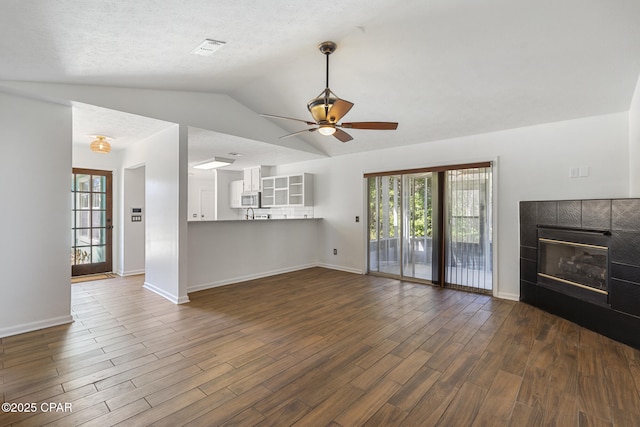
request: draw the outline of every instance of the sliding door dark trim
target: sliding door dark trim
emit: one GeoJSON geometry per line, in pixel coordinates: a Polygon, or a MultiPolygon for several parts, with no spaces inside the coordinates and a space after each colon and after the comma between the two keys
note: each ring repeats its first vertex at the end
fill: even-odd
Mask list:
{"type": "Polygon", "coordinates": [[[368,178],[381,176],[398,175],[419,173],[434,172],[442,172],[450,170],[468,169],[479,168],[492,167],[492,162],[488,162],[483,162],[462,164],[431,167],[420,168],[401,170],[379,172],[365,173],[363,178],[368,178]]]}

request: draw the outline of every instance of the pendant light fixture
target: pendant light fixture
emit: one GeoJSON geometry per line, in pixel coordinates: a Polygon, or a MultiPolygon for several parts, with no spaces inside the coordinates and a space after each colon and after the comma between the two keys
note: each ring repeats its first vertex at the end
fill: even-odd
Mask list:
{"type": "Polygon", "coordinates": [[[96,135],[96,139],[91,142],[90,147],[92,151],[100,153],[108,153],[111,151],[111,147],[109,143],[109,142],[106,141],[107,137],[105,136],[100,135],[96,135]]]}

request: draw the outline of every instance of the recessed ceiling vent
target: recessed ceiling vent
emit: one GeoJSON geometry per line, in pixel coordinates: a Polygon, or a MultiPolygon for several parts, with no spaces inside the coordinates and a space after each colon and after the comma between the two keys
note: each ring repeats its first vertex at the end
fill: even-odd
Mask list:
{"type": "Polygon", "coordinates": [[[213,55],[213,53],[226,44],[226,42],[210,39],[206,39],[190,53],[202,56],[209,56],[213,55]]]}

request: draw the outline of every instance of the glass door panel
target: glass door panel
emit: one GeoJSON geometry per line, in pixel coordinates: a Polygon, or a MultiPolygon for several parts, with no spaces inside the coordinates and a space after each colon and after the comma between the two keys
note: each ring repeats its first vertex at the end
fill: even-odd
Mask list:
{"type": "Polygon", "coordinates": [[[377,272],[397,275],[401,275],[401,247],[400,243],[401,227],[401,176],[384,176],[369,180],[369,270],[377,272]]]}
{"type": "Polygon", "coordinates": [[[112,201],[111,186],[112,173],[107,171],[74,169],[72,176],[72,239],[71,257],[72,276],[112,271],[111,252],[112,229],[111,218],[112,201]]]}
{"type": "Polygon", "coordinates": [[[492,234],[491,203],[492,197],[491,168],[474,168],[472,169],[450,170],[446,172],[445,209],[446,226],[445,237],[445,257],[446,261],[445,280],[447,284],[456,285],[482,290],[492,290],[492,234]]]}
{"type": "Polygon", "coordinates": [[[419,174],[404,175],[403,210],[404,215],[403,240],[403,276],[427,280],[432,280],[433,241],[432,216],[432,196],[433,192],[431,172],[419,174]]]}

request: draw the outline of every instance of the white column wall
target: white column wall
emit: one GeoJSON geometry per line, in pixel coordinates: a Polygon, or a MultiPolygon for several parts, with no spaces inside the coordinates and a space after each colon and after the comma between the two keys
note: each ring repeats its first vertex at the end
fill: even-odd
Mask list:
{"type": "Polygon", "coordinates": [[[0,92],[0,198],[2,205],[0,209],[0,270],[2,274],[0,281],[0,337],[31,331],[72,321],[71,312],[70,254],[71,159],[72,132],[71,107],[0,92]]]}
{"type": "Polygon", "coordinates": [[[145,273],[145,236],[146,218],[147,214],[145,206],[145,167],[141,166],[136,168],[123,169],[123,184],[122,211],[120,216],[120,220],[122,231],[122,258],[120,262],[121,268],[116,272],[122,276],[126,276],[145,273]],[[131,207],[142,208],[142,222],[132,222],[131,217],[131,207]]]}
{"type": "MultiPolygon", "coordinates": [[[[161,295],[175,303],[187,302],[186,289],[186,280],[180,283],[180,275],[187,272],[180,272],[180,259],[181,239],[186,240],[186,230],[181,234],[181,220],[186,224],[186,187],[183,194],[180,194],[180,178],[181,134],[179,125],[175,125],[133,145],[124,152],[122,158],[122,169],[133,168],[144,165],[145,173],[145,287],[161,295]]],[[[186,155],[184,160],[186,173],[186,155]]],[[[183,182],[186,186],[186,175],[183,182]]]]}

